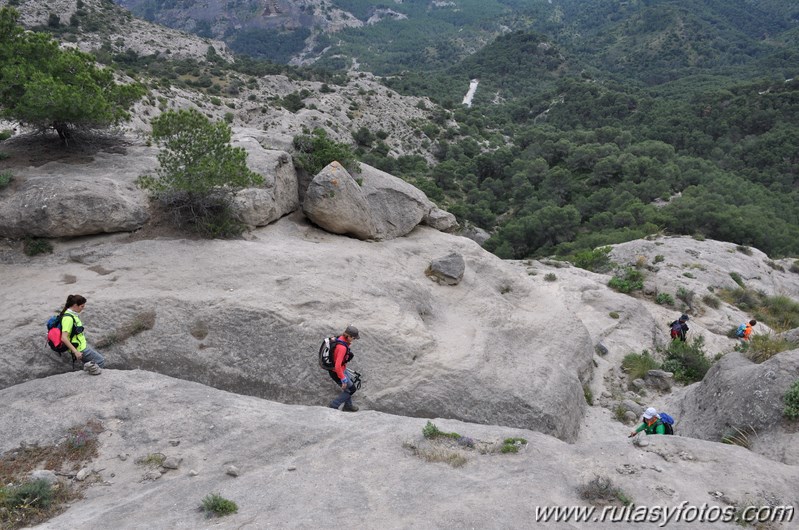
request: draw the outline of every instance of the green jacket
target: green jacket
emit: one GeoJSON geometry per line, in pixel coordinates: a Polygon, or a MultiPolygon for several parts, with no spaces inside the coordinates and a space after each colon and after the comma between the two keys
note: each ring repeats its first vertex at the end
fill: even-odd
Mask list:
{"type": "Polygon", "coordinates": [[[635,430],[636,433],[643,431],[648,435],[655,434],[666,434],[666,429],[662,421],[659,419],[651,425],[646,425],[648,424],[642,422],[635,430]]]}

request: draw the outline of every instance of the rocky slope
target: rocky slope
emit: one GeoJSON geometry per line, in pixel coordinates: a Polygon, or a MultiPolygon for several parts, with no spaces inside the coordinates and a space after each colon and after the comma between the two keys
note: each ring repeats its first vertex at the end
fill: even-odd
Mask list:
{"type": "MultiPolygon", "coordinates": [[[[536,507],[588,505],[579,492],[596,477],[609,478],[636,506],[661,506],[676,510],[682,503],[699,508],[705,503],[718,511],[762,505],[796,505],[799,468],[771,461],[738,447],[682,437],[660,437],[639,448],[627,441],[619,424],[595,428],[590,439],[571,445],[537,432],[435,419],[437,427],[469,437],[486,451],[428,441],[421,436],[426,421],[371,411],[348,414],[321,407],[287,405],[230,393],[144,371],[105,370],[98,378],[77,372],[35,380],[0,391],[6,412],[0,417],[0,454],[22,443],[66,443],[66,430],[90,420],[102,423],[98,456],[72,477],[81,476],[85,497],[39,528],[285,528],[351,528],[353,524],[384,528],[535,528],[536,507]],[[238,504],[238,513],[208,520],[198,508],[202,499],[213,492],[238,504]],[[507,437],[523,438],[529,442],[516,453],[501,454],[490,449],[507,437]],[[163,456],[166,467],[144,465],[150,455],[163,456]]],[[[554,528],[640,528],[641,522],[551,523],[554,528]]],[[[698,522],[673,517],[667,527],[681,529],[696,528],[698,522]]],[[[734,523],[702,523],[708,529],[737,528],[734,523]]]]}

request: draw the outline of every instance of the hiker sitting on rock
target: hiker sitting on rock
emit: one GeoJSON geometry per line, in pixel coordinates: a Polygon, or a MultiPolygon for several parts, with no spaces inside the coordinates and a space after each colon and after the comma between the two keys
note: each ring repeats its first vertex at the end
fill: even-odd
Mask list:
{"type": "Polygon", "coordinates": [[[354,383],[348,375],[347,370],[347,363],[354,357],[349,348],[353,340],[359,339],[359,332],[357,328],[351,325],[345,329],[343,334],[336,339],[336,345],[333,351],[334,369],[329,371],[330,376],[341,388],[341,393],[328,405],[332,408],[339,409],[343,403],[343,410],[351,412],[358,411],[358,407],[352,403],[352,396],[357,389],[354,383]]]}
{"type": "Polygon", "coordinates": [[[666,427],[659,415],[654,407],[650,407],[645,410],[642,419],[642,423],[634,430],[630,433],[628,437],[634,437],[643,430],[647,435],[656,434],[666,434],[666,427]]]}
{"type": "Polygon", "coordinates": [[[688,315],[682,314],[678,319],[669,324],[670,328],[670,335],[672,340],[676,340],[678,339],[684,342],[686,341],[686,335],[689,329],[687,322],[689,319],[688,315]]]}
{"type": "Polygon", "coordinates": [[[98,352],[89,346],[85,337],[83,324],[78,315],[84,309],[87,299],[81,295],[76,294],[74,295],[69,295],[62,313],[61,325],[62,335],[62,341],[72,353],[76,359],[82,361],[84,370],[93,375],[98,375],[104,366],[105,361],[103,356],[98,352]],[[62,318],[68,316],[72,318],[62,318]]]}

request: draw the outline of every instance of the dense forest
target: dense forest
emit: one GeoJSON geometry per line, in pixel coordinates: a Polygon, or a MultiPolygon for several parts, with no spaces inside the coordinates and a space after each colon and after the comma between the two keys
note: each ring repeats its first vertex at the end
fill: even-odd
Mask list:
{"type": "MultiPolygon", "coordinates": [[[[429,96],[450,111],[422,129],[435,149],[438,162],[430,166],[411,156],[397,159],[363,147],[358,151],[363,160],[413,181],[460,218],[493,232],[486,246],[500,256],[520,258],[545,254],[570,254],[586,248],[637,238],[659,231],[709,237],[755,246],[774,256],[799,255],[799,87],[798,6],[789,2],[653,1],[625,2],[598,0],[588,2],[560,1],[557,21],[534,10],[518,18],[530,27],[505,33],[453,65],[437,67],[441,54],[419,49],[414,59],[397,50],[394,70],[385,82],[402,93],[429,96]],[[481,80],[472,108],[460,104],[470,78],[481,80]]],[[[384,42],[378,32],[391,30],[362,27],[347,44],[356,52],[358,40],[384,42]]]]}
{"type": "MultiPolygon", "coordinates": [[[[799,4],[793,0],[458,0],[453,2],[365,0],[332,0],[315,8],[302,4],[303,16],[329,17],[332,9],[343,9],[368,24],[328,34],[306,27],[230,31],[231,47],[250,56],[227,65],[214,58],[211,69],[196,78],[183,79],[198,66],[99,50],[98,58],[165,78],[164,83],[185,83],[219,97],[223,92],[212,80],[228,67],[253,76],[281,72],[293,77],[337,83],[356,60],[362,69],[380,74],[387,85],[404,94],[429,97],[440,106],[429,110],[430,121],[414,125],[436,157],[434,164],[417,155],[394,156],[379,136],[386,131],[352,130],[357,158],[415,183],[444,208],[493,234],[485,246],[500,256],[519,258],[552,254],[565,255],[662,231],[725,240],[759,248],[772,256],[799,255],[799,4]],[[321,57],[312,70],[258,62],[263,58],[285,63],[310,40],[321,57]],[[471,79],[480,80],[471,108],[461,103],[471,79]]],[[[289,110],[303,107],[301,94],[282,103],[289,110]]],[[[145,5],[161,8],[182,4],[171,0],[153,0],[145,5]]],[[[196,31],[209,35],[210,27],[198,19],[196,31]]],[[[251,5],[245,0],[237,0],[236,6],[251,5]]]]}

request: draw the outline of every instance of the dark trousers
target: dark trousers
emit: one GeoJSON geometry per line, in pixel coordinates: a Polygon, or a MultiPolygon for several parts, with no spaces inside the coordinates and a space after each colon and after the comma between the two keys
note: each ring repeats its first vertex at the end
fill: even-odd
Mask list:
{"type": "MultiPolygon", "coordinates": [[[[331,407],[336,408],[340,407],[343,404],[352,405],[352,396],[357,390],[350,380],[347,385],[347,389],[342,391],[330,404],[331,407]]],[[[328,371],[329,374],[332,380],[336,383],[339,388],[341,387],[341,381],[334,371],[328,371]]]]}

